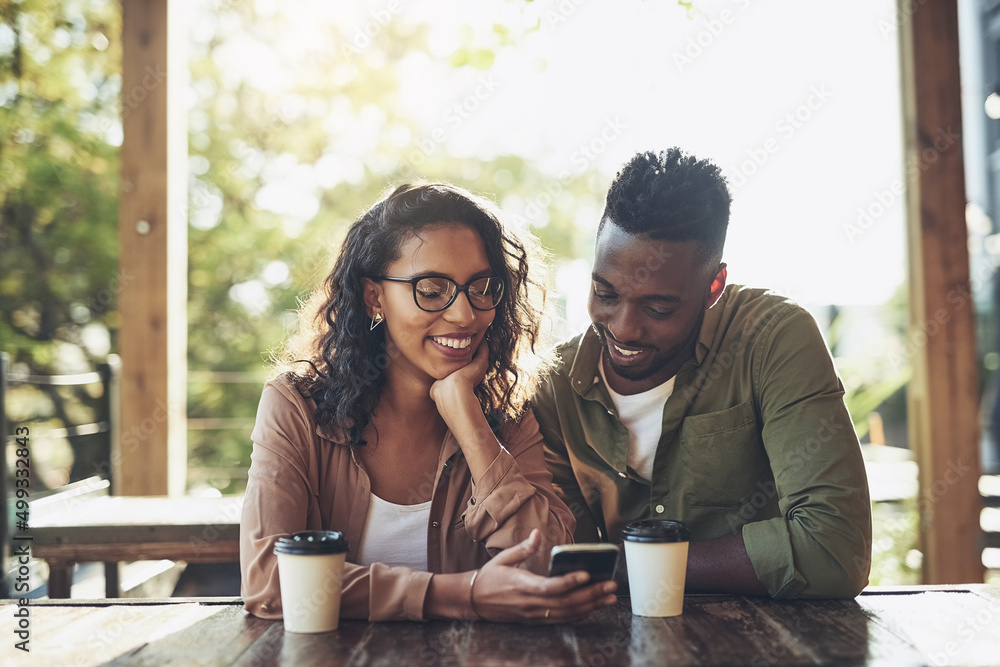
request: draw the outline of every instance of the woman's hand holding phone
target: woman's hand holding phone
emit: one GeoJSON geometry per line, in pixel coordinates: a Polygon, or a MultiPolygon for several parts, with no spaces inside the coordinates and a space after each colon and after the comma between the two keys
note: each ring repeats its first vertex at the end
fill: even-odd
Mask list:
{"type": "Polygon", "coordinates": [[[618,546],[607,543],[581,543],[557,546],[552,549],[550,560],[549,576],[558,576],[579,571],[586,571],[590,576],[590,580],[595,582],[613,580],[616,572],[620,550],[618,546]]]}
{"type": "Polygon", "coordinates": [[[481,618],[492,621],[540,621],[544,623],[565,623],[580,620],[595,610],[615,604],[617,585],[612,581],[592,582],[588,572],[578,571],[559,576],[539,576],[516,566],[535,553],[541,544],[540,535],[537,528],[521,543],[503,551],[482,567],[474,585],[472,601],[481,618]]]}

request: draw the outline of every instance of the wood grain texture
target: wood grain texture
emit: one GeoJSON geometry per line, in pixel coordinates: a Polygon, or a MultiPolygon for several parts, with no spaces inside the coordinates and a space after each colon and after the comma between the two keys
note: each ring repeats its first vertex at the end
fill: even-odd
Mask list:
{"type": "Polygon", "coordinates": [[[115,558],[122,562],[163,559],[180,561],[214,563],[235,562],[239,560],[238,539],[214,542],[203,547],[195,547],[188,541],[135,543],[130,541],[86,544],[60,544],[40,546],[34,553],[35,557],[54,563],[107,562],[109,558],[115,558]]]}
{"type": "Polygon", "coordinates": [[[144,644],[140,650],[122,654],[108,664],[119,665],[161,667],[175,666],[180,667],[210,666],[230,663],[258,641],[274,624],[246,614],[240,606],[233,605],[224,607],[217,607],[195,625],[187,625],[175,633],[144,644]]]}
{"type": "Polygon", "coordinates": [[[117,299],[122,322],[118,337],[122,364],[120,391],[121,438],[111,460],[118,493],[125,495],[181,494],[184,487],[186,460],[186,312],[187,286],[186,115],[181,103],[187,83],[187,68],[183,60],[186,27],[177,24],[183,3],[142,0],[122,0],[122,99],[123,141],[121,149],[121,185],[119,207],[120,272],[117,299]]]}
{"type": "MultiPolygon", "coordinates": [[[[59,664],[88,665],[333,665],[400,667],[404,665],[565,665],[593,667],[612,665],[813,665],[938,664],[995,665],[1000,654],[1000,588],[977,587],[912,587],[867,591],[855,600],[781,601],[743,596],[687,595],[683,616],[665,619],[633,617],[627,598],[575,624],[549,626],[452,621],[370,623],[343,619],[335,632],[310,635],[285,633],[281,621],[265,621],[246,614],[239,599],[83,601],[43,601],[31,606],[33,653],[3,662],[14,665],[59,664]]],[[[13,606],[0,607],[0,635],[12,636],[13,606]]]]}
{"type": "MultiPolygon", "coordinates": [[[[49,595],[54,598],[69,597],[72,565],[78,562],[99,562],[108,563],[164,559],[178,561],[216,563],[239,561],[239,522],[243,500],[241,496],[213,498],[127,497],[98,495],[73,498],[71,502],[61,502],[44,512],[38,512],[31,529],[33,556],[46,561],[50,568],[49,595]]],[[[107,578],[109,596],[119,586],[115,576],[107,578]]]]}
{"type": "Polygon", "coordinates": [[[993,662],[1000,662],[1000,648],[997,644],[1000,632],[1000,598],[994,598],[985,603],[979,596],[971,596],[955,591],[938,591],[915,594],[862,597],[860,603],[878,619],[878,623],[905,640],[921,655],[930,657],[931,664],[945,665],[982,664],[981,659],[992,654],[993,662]]]}
{"type": "MultiPolygon", "coordinates": [[[[981,560],[979,515],[982,502],[976,487],[979,476],[979,397],[974,305],[972,301],[968,251],[960,89],[957,0],[917,3],[898,0],[907,210],[910,326],[904,357],[913,364],[914,374],[908,386],[910,440],[919,464],[921,531],[924,583],[954,583],[983,582],[985,573],[981,560]]],[[[980,285],[991,276],[975,276],[980,285]]]]}
{"type": "MultiPolygon", "coordinates": [[[[776,606],[765,600],[755,600],[754,604],[760,606],[760,613],[769,616],[776,625],[791,634],[810,658],[807,665],[828,661],[847,665],[883,661],[889,664],[919,664],[920,656],[905,639],[879,624],[874,615],[865,608],[860,600],[841,600],[817,602],[803,601],[790,601],[776,606]],[[822,604],[821,612],[817,613],[816,604],[822,604]]],[[[781,651],[780,644],[769,650],[768,659],[781,651]]]]}

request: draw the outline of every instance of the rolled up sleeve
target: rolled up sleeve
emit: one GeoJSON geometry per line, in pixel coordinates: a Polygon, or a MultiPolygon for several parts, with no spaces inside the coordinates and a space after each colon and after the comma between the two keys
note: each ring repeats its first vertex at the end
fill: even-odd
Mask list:
{"type": "Polygon", "coordinates": [[[341,605],[341,616],[347,618],[365,619],[373,621],[424,620],[423,610],[428,587],[433,574],[404,567],[392,567],[379,563],[368,566],[346,563],[341,605]]]}
{"type": "Polygon", "coordinates": [[[547,570],[549,552],[553,546],[572,542],[576,522],[571,512],[556,495],[552,487],[552,476],[545,464],[542,440],[537,421],[529,409],[518,423],[509,425],[502,430],[501,451],[475,485],[464,515],[465,528],[472,539],[484,543],[491,557],[502,550],[515,545],[527,537],[533,528],[538,528],[542,538],[542,544],[536,555],[526,561],[526,568],[543,575],[547,570]]]}
{"type": "Polygon", "coordinates": [[[759,342],[761,347],[753,371],[763,423],[762,437],[774,477],[781,516],[744,525],[741,534],[757,576],[774,598],[813,597],[826,598],[855,597],[868,582],[871,548],[871,508],[865,468],[858,440],[843,399],[844,390],[817,326],[806,312],[796,309],[790,316],[782,318],[759,342]]]}

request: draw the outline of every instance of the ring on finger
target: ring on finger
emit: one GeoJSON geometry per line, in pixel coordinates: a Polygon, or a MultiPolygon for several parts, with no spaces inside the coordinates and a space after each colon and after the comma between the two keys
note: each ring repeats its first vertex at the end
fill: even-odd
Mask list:
{"type": "Polygon", "coordinates": [[[545,613],[544,618],[547,619],[550,617],[551,609],[546,609],[545,613]]]}

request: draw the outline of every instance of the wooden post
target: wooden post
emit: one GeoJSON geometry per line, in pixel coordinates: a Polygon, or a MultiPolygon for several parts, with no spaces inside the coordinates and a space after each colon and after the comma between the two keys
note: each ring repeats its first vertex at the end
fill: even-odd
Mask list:
{"type": "Polygon", "coordinates": [[[122,359],[120,459],[112,464],[119,472],[116,486],[123,495],[181,494],[184,490],[186,463],[186,325],[187,274],[186,113],[182,102],[187,83],[184,23],[180,11],[184,3],[161,0],[123,0],[122,112],[124,136],[121,152],[121,191],[119,215],[120,279],[119,307],[122,323],[118,340],[122,359]]]}
{"type": "Polygon", "coordinates": [[[910,327],[906,349],[915,370],[909,388],[909,436],[919,464],[919,498],[924,583],[982,583],[984,574],[978,543],[980,538],[979,453],[979,405],[974,304],[971,293],[965,212],[966,200],[963,159],[957,11],[956,0],[920,3],[897,1],[900,41],[909,267],[910,327]]]}

